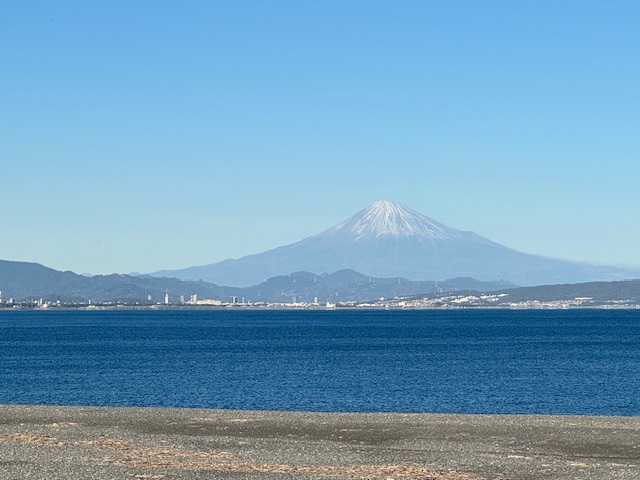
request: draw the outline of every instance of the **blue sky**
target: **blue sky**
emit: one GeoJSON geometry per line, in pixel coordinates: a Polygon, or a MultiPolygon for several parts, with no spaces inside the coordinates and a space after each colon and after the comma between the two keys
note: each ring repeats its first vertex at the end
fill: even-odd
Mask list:
{"type": "Polygon", "coordinates": [[[156,1],[0,1],[0,203],[3,215],[0,258],[37,262],[82,273],[142,272],[204,264],[266,250],[324,230],[378,199],[396,200],[451,227],[474,231],[504,245],[526,252],[598,263],[640,266],[640,153],[640,3],[633,1],[299,1],[214,1],[166,2],[156,1]]]}

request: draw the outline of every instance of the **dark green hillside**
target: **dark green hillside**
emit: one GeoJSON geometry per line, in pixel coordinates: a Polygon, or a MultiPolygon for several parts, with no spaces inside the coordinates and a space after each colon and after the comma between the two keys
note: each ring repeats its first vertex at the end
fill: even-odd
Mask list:
{"type": "Polygon", "coordinates": [[[181,294],[188,299],[190,295],[196,294],[201,298],[220,298],[226,295],[234,295],[236,289],[223,289],[216,285],[203,282],[184,282],[173,278],[139,277],[115,274],[89,277],[78,275],[72,272],[60,272],[35,263],[0,261],[0,290],[4,299],[14,298],[19,299],[40,298],[65,301],[80,300],[91,300],[96,302],[117,301],[145,301],[150,294],[154,302],[163,301],[166,291],[174,303],[181,294]]]}

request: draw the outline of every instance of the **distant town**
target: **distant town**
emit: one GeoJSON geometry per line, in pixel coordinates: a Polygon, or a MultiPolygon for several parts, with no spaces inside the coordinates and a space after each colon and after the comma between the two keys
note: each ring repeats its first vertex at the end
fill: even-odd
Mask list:
{"type": "Polygon", "coordinates": [[[243,298],[233,297],[228,301],[213,299],[199,299],[195,294],[186,299],[181,295],[174,299],[167,293],[161,301],[154,302],[152,297],[148,296],[146,302],[134,301],[118,301],[94,302],[90,300],[66,302],[58,300],[53,301],[42,298],[16,300],[12,298],[3,301],[0,291],[0,309],[70,309],[91,310],[114,309],[275,309],[289,310],[294,309],[384,309],[451,309],[474,308],[515,309],[564,309],[587,308],[612,309],[640,309],[640,300],[603,300],[585,296],[578,296],[571,298],[551,300],[531,299],[512,300],[510,293],[487,293],[473,292],[439,293],[417,297],[397,297],[390,299],[380,298],[374,301],[364,302],[351,301],[341,302],[319,302],[316,296],[312,302],[302,302],[293,297],[290,302],[256,302],[248,301],[243,298]]]}

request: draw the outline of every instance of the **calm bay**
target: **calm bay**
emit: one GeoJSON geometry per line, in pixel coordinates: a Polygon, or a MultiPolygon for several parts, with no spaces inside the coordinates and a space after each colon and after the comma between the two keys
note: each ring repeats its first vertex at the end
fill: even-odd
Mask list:
{"type": "Polygon", "coordinates": [[[640,310],[483,310],[331,311],[203,310],[184,310],[78,311],[0,311],[0,404],[194,407],[236,409],[356,412],[435,412],[439,413],[640,415],[640,310]]]}

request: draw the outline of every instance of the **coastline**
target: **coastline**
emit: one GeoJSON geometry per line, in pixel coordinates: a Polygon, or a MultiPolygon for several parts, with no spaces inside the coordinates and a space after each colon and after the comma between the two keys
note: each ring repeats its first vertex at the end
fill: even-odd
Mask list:
{"type": "Polygon", "coordinates": [[[245,311],[372,311],[376,312],[393,311],[422,311],[439,312],[461,310],[490,310],[513,311],[566,310],[612,310],[616,311],[623,310],[640,310],[640,304],[600,305],[569,305],[563,304],[553,305],[541,303],[537,305],[519,305],[515,306],[501,305],[460,305],[426,306],[405,305],[401,306],[343,305],[337,305],[329,307],[323,306],[291,305],[287,304],[271,305],[234,305],[212,306],[154,305],[104,305],[100,304],[88,306],[54,306],[46,307],[14,305],[10,307],[4,306],[0,307],[0,312],[22,312],[31,311],[45,312],[68,311],[94,312],[105,311],[245,311]]]}
{"type": "Polygon", "coordinates": [[[640,478],[640,417],[367,413],[326,413],[157,408],[105,407],[69,407],[22,405],[0,405],[0,479],[136,478],[225,479],[354,479],[475,480],[480,479],[543,480],[620,480],[640,478]]]}

